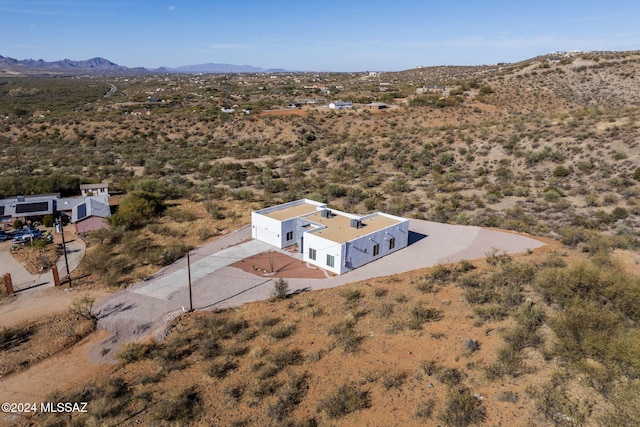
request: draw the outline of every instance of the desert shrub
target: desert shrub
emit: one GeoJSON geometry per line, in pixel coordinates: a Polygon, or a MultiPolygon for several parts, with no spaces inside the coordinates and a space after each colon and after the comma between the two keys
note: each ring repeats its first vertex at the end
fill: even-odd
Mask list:
{"type": "Polygon", "coordinates": [[[223,360],[216,360],[210,363],[205,369],[206,374],[213,378],[219,379],[223,378],[231,371],[237,368],[237,364],[232,360],[227,359],[223,360]]]}
{"type": "Polygon", "coordinates": [[[473,395],[467,388],[461,387],[455,387],[449,391],[443,412],[439,414],[438,418],[447,426],[464,427],[474,424],[478,424],[484,422],[486,418],[486,408],[482,405],[482,401],[473,395]]]}
{"type": "Polygon", "coordinates": [[[509,312],[507,308],[499,305],[493,305],[480,306],[476,306],[472,308],[476,316],[483,322],[488,321],[492,321],[497,322],[503,320],[507,317],[509,312]]]}
{"type": "Polygon", "coordinates": [[[376,288],[374,291],[374,295],[376,298],[380,298],[385,296],[388,294],[388,290],[384,288],[376,288]]]}
{"type": "Polygon", "coordinates": [[[408,327],[416,330],[421,329],[423,324],[429,322],[437,321],[442,319],[442,312],[436,309],[427,307],[421,302],[416,302],[410,310],[409,315],[408,327]]]}
{"type": "Polygon", "coordinates": [[[164,266],[169,265],[182,258],[192,249],[192,246],[179,242],[174,242],[162,248],[158,257],[154,259],[156,264],[164,266]]]}
{"type": "Polygon", "coordinates": [[[531,306],[526,306],[519,311],[515,316],[516,320],[516,327],[504,333],[505,341],[514,348],[515,351],[520,351],[527,347],[532,347],[536,348],[542,344],[542,338],[538,332],[539,329],[546,319],[546,315],[543,309],[531,306]]]}
{"type": "Polygon", "coordinates": [[[570,175],[571,171],[567,168],[561,165],[556,167],[553,171],[553,176],[555,177],[559,177],[561,178],[570,175]]]}
{"type": "Polygon", "coordinates": [[[328,334],[333,337],[338,345],[347,353],[356,353],[360,348],[361,343],[364,338],[356,333],[354,322],[348,321],[343,321],[329,328],[328,334]]]}
{"type": "Polygon", "coordinates": [[[490,265],[494,266],[499,264],[503,264],[507,263],[511,261],[511,257],[503,251],[502,255],[499,251],[499,249],[494,247],[486,253],[486,262],[490,265]]]}
{"type": "Polygon", "coordinates": [[[553,375],[550,381],[537,388],[531,388],[527,389],[527,393],[535,399],[535,405],[538,412],[548,421],[552,423],[556,426],[569,426],[584,425],[590,408],[583,403],[574,401],[570,398],[565,381],[567,380],[557,375],[553,375]]]}
{"type": "Polygon", "coordinates": [[[120,414],[128,402],[131,395],[131,391],[127,383],[120,377],[108,377],[105,381],[98,385],[97,389],[95,390],[96,398],[92,400],[92,409],[91,414],[99,419],[116,416],[120,414]]]}
{"type": "Polygon", "coordinates": [[[453,272],[448,266],[442,265],[438,265],[426,276],[431,280],[440,284],[444,284],[449,281],[452,276],[453,272]]]}
{"type": "Polygon", "coordinates": [[[378,317],[387,319],[388,318],[392,315],[394,311],[394,307],[395,307],[393,303],[384,303],[382,304],[381,304],[377,312],[378,317]]]}
{"type": "Polygon", "coordinates": [[[456,385],[461,383],[463,376],[462,372],[455,368],[443,368],[438,371],[435,375],[438,380],[439,381],[444,384],[450,386],[456,385]]]}
{"type": "Polygon", "coordinates": [[[442,371],[443,368],[434,360],[430,360],[428,361],[424,360],[419,362],[419,370],[423,373],[429,376],[435,375],[442,371]]]}
{"type": "Polygon", "coordinates": [[[475,340],[471,338],[468,338],[464,343],[465,355],[470,355],[479,350],[481,346],[479,341],[475,340]]]}
{"type": "Polygon", "coordinates": [[[466,300],[469,304],[480,304],[495,303],[499,301],[499,296],[497,292],[493,289],[489,287],[480,287],[478,288],[469,288],[464,290],[464,296],[466,300]]]}
{"type": "Polygon", "coordinates": [[[385,389],[388,390],[392,388],[396,388],[399,389],[404,383],[407,377],[407,372],[388,372],[383,375],[382,380],[382,384],[385,389]]]}
{"type": "Polygon", "coordinates": [[[121,226],[131,230],[143,227],[153,219],[155,215],[159,213],[163,207],[161,198],[158,194],[139,191],[135,191],[130,193],[123,197],[116,213],[110,217],[110,224],[114,226],[121,226]]]}
{"type": "Polygon", "coordinates": [[[307,382],[307,374],[302,374],[304,375],[296,376],[290,375],[287,381],[278,393],[276,397],[276,401],[267,407],[267,415],[272,418],[282,422],[302,400],[308,389],[307,382]]]}
{"type": "Polygon", "coordinates": [[[362,292],[358,289],[346,289],[342,291],[341,290],[340,295],[344,298],[346,306],[354,306],[363,296],[362,292]]]}
{"type": "Polygon", "coordinates": [[[602,415],[598,417],[598,425],[604,427],[610,427],[640,425],[640,380],[636,379],[619,385],[610,392],[608,402],[608,406],[602,415]]]}
{"type": "Polygon", "coordinates": [[[54,220],[53,215],[49,214],[45,215],[44,215],[42,219],[43,225],[46,227],[53,227],[54,224],[54,220]]]}
{"type": "Polygon", "coordinates": [[[335,419],[356,411],[369,407],[369,395],[367,391],[363,391],[360,387],[353,383],[348,383],[338,388],[323,398],[319,403],[318,410],[325,412],[329,418],[335,419]]]}
{"type": "Polygon", "coordinates": [[[496,397],[496,400],[502,402],[506,402],[515,403],[517,402],[519,398],[518,394],[510,391],[502,391],[504,392],[500,392],[496,397]]]}
{"type": "Polygon", "coordinates": [[[95,298],[85,295],[86,296],[75,298],[69,308],[69,312],[74,315],[79,316],[87,320],[90,320],[95,325],[98,319],[97,315],[93,311],[93,306],[95,302],[95,298]]]}
{"type": "Polygon", "coordinates": [[[432,398],[427,400],[419,403],[415,409],[413,414],[415,418],[419,418],[421,419],[426,418],[428,419],[432,417],[435,409],[435,402],[432,398]]]}
{"type": "Polygon", "coordinates": [[[301,351],[297,349],[281,348],[267,355],[267,360],[278,368],[279,371],[291,365],[297,365],[303,361],[303,356],[301,351]]]}
{"type": "Polygon", "coordinates": [[[151,420],[161,422],[192,423],[200,411],[201,407],[201,402],[199,394],[193,389],[187,389],[181,391],[171,392],[155,404],[150,411],[151,420]]]}
{"type": "Polygon", "coordinates": [[[286,299],[289,293],[289,286],[287,281],[282,278],[278,278],[275,282],[273,291],[271,295],[273,299],[286,299]]]}
{"type": "Polygon", "coordinates": [[[272,329],[268,334],[272,338],[275,340],[279,340],[287,338],[294,334],[296,331],[296,324],[290,324],[286,325],[272,329]]]}
{"type": "Polygon", "coordinates": [[[195,221],[198,217],[192,212],[188,210],[177,207],[170,207],[165,210],[164,214],[169,218],[174,221],[179,223],[190,222],[195,221]]]}
{"type": "Polygon", "coordinates": [[[204,206],[207,212],[211,215],[212,219],[217,220],[221,220],[225,218],[224,210],[223,206],[222,208],[219,204],[209,201],[207,203],[206,201],[204,206]]]}
{"type": "Polygon", "coordinates": [[[215,313],[213,316],[208,318],[202,322],[199,328],[202,332],[215,339],[227,339],[235,337],[249,328],[249,323],[244,318],[230,319],[224,316],[224,313],[215,313]]]}
{"type": "Polygon", "coordinates": [[[115,357],[120,360],[123,364],[127,364],[142,360],[146,358],[150,355],[151,351],[151,347],[147,345],[140,343],[136,342],[132,342],[125,345],[121,351],[115,357]]]}
{"type": "Polygon", "coordinates": [[[475,269],[475,267],[470,261],[466,260],[461,260],[455,267],[455,271],[458,273],[466,273],[474,269],[475,269]]]}

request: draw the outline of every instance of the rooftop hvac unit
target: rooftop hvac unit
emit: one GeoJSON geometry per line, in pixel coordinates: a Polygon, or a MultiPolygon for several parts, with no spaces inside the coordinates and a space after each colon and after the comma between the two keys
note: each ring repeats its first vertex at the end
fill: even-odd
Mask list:
{"type": "Polygon", "coordinates": [[[358,219],[351,219],[350,222],[350,227],[358,229],[362,227],[362,224],[360,220],[358,219]]]}
{"type": "Polygon", "coordinates": [[[326,209],[325,209],[321,211],[321,217],[326,218],[330,218],[330,211],[326,209]]]}

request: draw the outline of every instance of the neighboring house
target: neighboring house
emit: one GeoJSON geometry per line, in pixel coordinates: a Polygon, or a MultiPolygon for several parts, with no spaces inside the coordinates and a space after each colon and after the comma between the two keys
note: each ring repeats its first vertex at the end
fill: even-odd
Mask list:
{"type": "Polygon", "coordinates": [[[76,224],[77,233],[85,233],[102,228],[109,227],[106,218],[111,217],[111,212],[109,204],[109,196],[99,196],[77,197],[60,199],[57,203],[59,211],[64,213],[70,218],[70,222],[76,224]]]}
{"type": "Polygon", "coordinates": [[[295,103],[300,105],[303,104],[314,104],[326,102],[326,98],[295,98],[295,103]]]}
{"type": "Polygon", "coordinates": [[[378,212],[363,216],[355,215],[328,208],[325,204],[306,199],[296,201],[267,208],[252,212],[252,237],[279,248],[297,245],[304,261],[337,274],[342,274],[408,246],[409,223],[407,219],[378,212]]]}
{"type": "Polygon", "coordinates": [[[0,222],[5,223],[9,223],[19,218],[39,217],[56,212],[56,203],[60,196],[59,194],[48,194],[44,195],[19,196],[0,200],[0,222]]]}
{"type": "Polygon", "coordinates": [[[328,108],[333,109],[340,110],[345,109],[349,109],[353,107],[353,105],[351,102],[347,102],[339,100],[329,103],[328,108]]]}
{"type": "Polygon", "coordinates": [[[79,234],[86,233],[100,229],[109,227],[106,217],[107,219],[111,214],[108,200],[101,201],[95,197],[90,197],[73,208],[70,222],[75,223],[77,232],[79,234]]]}
{"type": "Polygon", "coordinates": [[[66,198],[61,198],[59,193],[54,194],[22,196],[0,200],[0,223],[10,223],[18,219],[40,219],[46,215],[53,215],[64,214],[69,217],[72,223],[85,222],[81,225],[76,225],[79,230],[90,231],[107,226],[106,220],[111,214],[108,190],[108,183],[81,185],[81,191],[85,196],[66,198]]]}
{"type": "Polygon", "coordinates": [[[433,85],[429,86],[424,86],[421,88],[416,89],[416,94],[421,95],[419,94],[434,93],[444,93],[446,90],[446,86],[436,85],[433,85]]]}
{"type": "Polygon", "coordinates": [[[109,195],[109,184],[104,182],[97,184],[80,184],[81,195],[84,197],[89,196],[98,196],[109,195]]]}

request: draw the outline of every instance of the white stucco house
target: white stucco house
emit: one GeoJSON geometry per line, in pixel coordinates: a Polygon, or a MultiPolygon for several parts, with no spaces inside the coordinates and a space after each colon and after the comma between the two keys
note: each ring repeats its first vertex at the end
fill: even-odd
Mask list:
{"type": "Polygon", "coordinates": [[[350,102],[346,102],[341,100],[337,100],[332,102],[328,104],[328,108],[331,109],[341,110],[346,109],[351,109],[354,105],[350,102]]]}
{"type": "Polygon", "coordinates": [[[97,184],[81,184],[80,187],[82,197],[93,196],[109,196],[109,184],[104,182],[97,184]]]}
{"type": "Polygon", "coordinates": [[[252,237],[279,248],[283,248],[296,245],[304,261],[337,274],[342,274],[408,246],[409,228],[409,219],[378,212],[362,216],[351,214],[328,208],[326,204],[306,199],[301,199],[295,201],[259,210],[252,212],[252,237]]]}

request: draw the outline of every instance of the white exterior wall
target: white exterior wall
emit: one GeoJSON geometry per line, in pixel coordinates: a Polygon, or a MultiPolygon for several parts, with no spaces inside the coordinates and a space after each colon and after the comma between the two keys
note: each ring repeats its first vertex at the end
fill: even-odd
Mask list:
{"type": "Polygon", "coordinates": [[[294,218],[281,222],[280,246],[278,247],[283,248],[292,245],[296,243],[296,230],[297,218],[294,218]],[[291,240],[286,240],[286,236],[288,232],[292,232],[293,236],[291,240]]]}
{"type": "Polygon", "coordinates": [[[408,245],[409,227],[409,221],[398,218],[401,222],[342,244],[320,237],[311,232],[305,233],[304,238],[304,250],[303,257],[304,261],[340,275],[387,255],[404,248],[408,245]],[[326,262],[328,254],[334,256],[334,267],[329,267],[326,262]],[[309,248],[316,249],[316,260],[309,259],[309,248]],[[389,249],[389,242],[391,238],[395,238],[395,244],[393,249],[389,249]],[[379,244],[379,255],[373,255],[375,244],[379,244]]]}
{"type": "Polygon", "coordinates": [[[282,241],[281,234],[282,236],[281,222],[266,216],[253,212],[252,213],[252,238],[262,241],[282,249],[281,243],[282,241]]]}
{"type": "Polygon", "coordinates": [[[345,243],[345,250],[343,264],[347,263],[343,270],[345,272],[359,267],[384,256],[390,254],[407,246],[409,233],[408,229],[409,221],[407,220],[386,228],[369,234],[345,243]],[[389,242],[391,238],[395,238],[395,244],[393,249],[389,249],[389,242]],[[379,244],[379,253],[374,256],[374,245],[379,244]]]}
{"type": "Polygon", "coordinates": [[[280,249],[295,244],[297,240],[296,232],[297,218],[293,218],[282,221],[270,217],[264,214],[267,214],[288,207],[299,205],[305,203],[315,205],[317,209],[327,208],[325,204],[306,199],[295,201],[252,212],[252,238],[263,241],[280,249]],[[287,241],[286,236],[287,232],[293,232],[293,238],[287,241]]]}
{"type": "Polygon", "coordinates": [[[318,236],[313,233],[305,233],[304,238],[304,246],[303,261],[310,263],[319,267],[337,274],[342,274],[344,266],[344,245],[323,238],[318,236]],[[331,267],[326,264],[327,259],[327,255],[334,255],[334,267],[331,267]],[[316,260],[309,259],[309,249],[311,248],[316,250],[316,260]]]}

